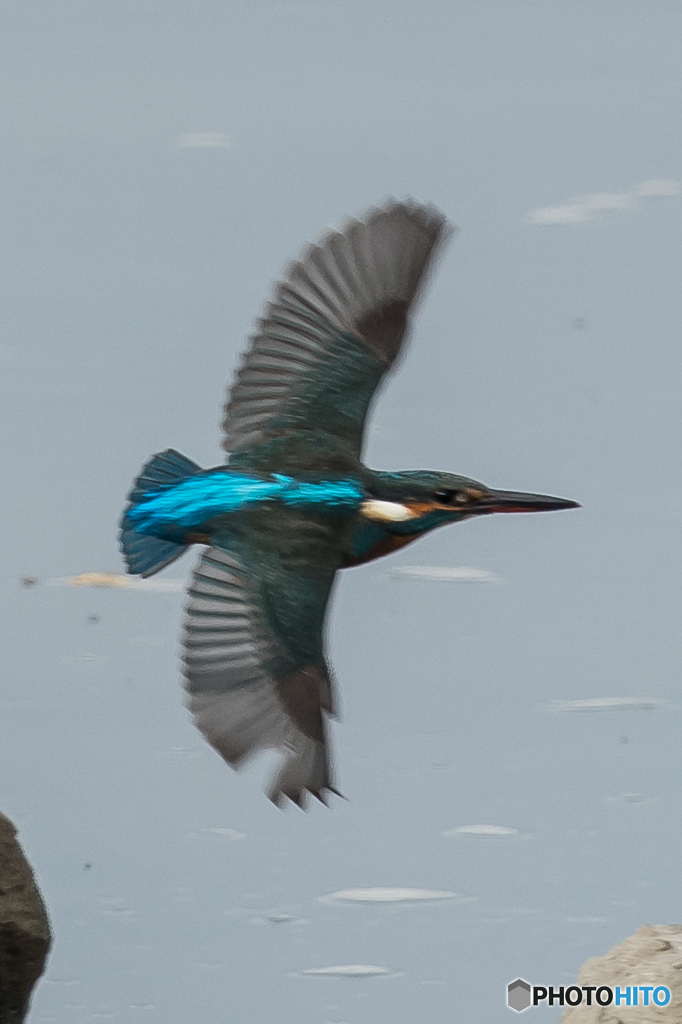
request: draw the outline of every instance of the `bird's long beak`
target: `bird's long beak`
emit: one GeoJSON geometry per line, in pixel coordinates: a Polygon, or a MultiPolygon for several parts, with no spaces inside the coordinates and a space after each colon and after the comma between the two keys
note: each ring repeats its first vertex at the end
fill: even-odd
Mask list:
{"type": "Polygon", "coordinates": [[[500,491],[489,491],[487,495],[471,506],[471,511],[476,514],[499,513],[521,513],[560,510],[580,507],[579,503],[572,500],[538,494],[498,490],[500,491]]]}

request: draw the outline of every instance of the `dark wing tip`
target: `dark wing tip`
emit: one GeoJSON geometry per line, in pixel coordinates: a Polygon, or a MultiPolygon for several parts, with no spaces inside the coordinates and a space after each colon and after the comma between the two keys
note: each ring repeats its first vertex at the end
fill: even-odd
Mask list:
{"type": "Polygon", "coordinates": [[[327,232],[285,268],[241,363],[235,384],[229,395],[223,423],[225,450],[237,453],[262,442],[272,421],[278,422],[288,405],[290,395],[328,370],[327,365],[342,335],[352,334],[363,340],[370,355],[385,371],[399,354],[410,310],[419,296],[436,255],[452,232],[443,213],[434,206],[408,199],[389,198],[380,206],[369,209],[362,218],[347,220],[339,230],[327,232]]]}
{"type": "Polygon", "coordinates": [[[308,811],[308,793],[326,807],[330,807],[329,796],[333,794],[343,800],[348,801],[345,796],[333,786],[329,785],[319,789],[298,788],[285,791],[281,789],[273,790],[267,793],[268,798],[279,810],[284,810],[287,799],[304,811],[308,811]]]}

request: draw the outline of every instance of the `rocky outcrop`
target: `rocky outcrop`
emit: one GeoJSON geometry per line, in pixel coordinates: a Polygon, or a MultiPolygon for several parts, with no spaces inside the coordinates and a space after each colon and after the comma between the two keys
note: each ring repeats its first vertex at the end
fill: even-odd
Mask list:
{"type": "Polygon", "coordinates": [[[584,1001],[579,1005],[565,1009],[559,1024],[680,1024],[682,1020],[682,925],[646,925],[602,956],[589,959],[578,972],[576,986],[620,986],[621,990],[634,986],[666,986],[670,991],[670,1002],[664,1006],[647,1005],[643,1005],[643,998],[640,993],[637,1005],[595,1005],[587,1006],[584,1001]]]}
{"type": "Polygon", "coordinates": [[[0,812],[0,1024],[20,1024],[25,1020],[33,987],[43,972],[51,941],[51,935],[46,909],[30,866],[16,838],[17,830],[9,819],[0,812]]]}

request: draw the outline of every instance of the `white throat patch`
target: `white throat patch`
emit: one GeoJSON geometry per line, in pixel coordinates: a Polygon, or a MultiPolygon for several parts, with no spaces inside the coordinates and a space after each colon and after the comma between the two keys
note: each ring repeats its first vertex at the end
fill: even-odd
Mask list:
{"type": "Polygon", "coordinates": [[[360,507],[360,514],[369,519],[381,522],[402,522],[416,517],[414,513],[404,504],[394,502],[370,499],[363,502],[360,507]]]}

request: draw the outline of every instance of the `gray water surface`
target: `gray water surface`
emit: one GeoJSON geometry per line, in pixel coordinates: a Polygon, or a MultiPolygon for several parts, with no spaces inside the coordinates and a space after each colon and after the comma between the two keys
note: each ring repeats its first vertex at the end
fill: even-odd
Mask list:
{"type": "MultiPolygon", "coordinates": [[[[568,984],[586,958],[605,951],[644,923],[681,922],[680,850],[682,490],[680,474],[681,289],[682,180],[680,10],[674,3],[476,3],[63,0],[59,4],[5,0],[0,17],[3,209],[0,362],[4,552],[0,589],[4,630],[0,695],[0,807],[15,820],[49,905],[56,941],[30,1017],[34,1024],[224,1024],[357,1024],[508,1020],[506,982],[568,984]],[[392,194],[435,201],[460,228],[422,305],[409,354],[374,409],[367,460],[377,468],[449,468],[499,487],[565,495],[584,507],[561,515],[492,517],[437,532],[403,553],[343,575],[332,610],[330,646],[342,696],[342,723],[333,731],[342,801],[308,812],[275,810],[261,794],[268,758],[236,776],[196,733],[183,709],[177,654],[182,593],[48,586],[44,581],[88,571],[121,571],[115,527],[131,479],[150,453],[171,445],[208,466],[220,462],[218,423],[224,388],[272,281],[308,238],[392,194]],[[331,894],[373,889],[431,891],[443,898],[329,899],[331,894]],[[448,572],[395,573],[414,565],[448,572]]],[[[165,573],[186,578],[195,555],[165,573]]],[[[536,1021],[556,1021],[557,1008],[532,1011],[536,1021]]]]}

